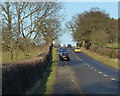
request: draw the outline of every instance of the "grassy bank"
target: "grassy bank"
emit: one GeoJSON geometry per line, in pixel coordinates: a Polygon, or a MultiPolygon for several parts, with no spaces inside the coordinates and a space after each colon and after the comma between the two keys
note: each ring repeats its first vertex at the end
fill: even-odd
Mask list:
{"type": "Polygon", "coordinates": [[[49,72],[46,72],[42,80],[40,80],[39,85],[39,86],[35,89],[34,94],[53,94],[54,90],[54,86],[56,78],[56,74],[57,64],[57,51],[54,47],[52,53],[52,65],[49,66],[48,71],[49,72]]]}
{"type": "Polygon", "coordinates": [[[48,80],[46,86],[46,90],[45,94],[52,94],[54,92],[54,88],[53,88],[55,83],[56,77],[57,61],[57,51],[54,47],[52,55],[52,61],[51,72],[48,78],[48,80]]]}
{"type": "Polygon", "coordinates": [[[94,53],[84,49],[82,49],[83,52],[89,56],[100,62],[109,66],[113,68],[118,69],[120,70],[120,68],[118,66],[118,60],[116,59],[109,59],[108,57],[102,56],[96,53],[94,53]]]}
{"type": "MultiPolygon", "coordinates": [[[[18,53],[17,51],[18,55],[17,59],[14,60],[14,61],[27,59],[30,58],[34,57],[41,53],[41,49],[40,51],[41,47],[36,47],[34,48],[30,50],[29,49],[27,53],[30,55],[26,56],[25,55],[23,52],[24,51],[18,50],[18,53]]],[[[2,52],[2,62],[13,62],[11,59],[11,53],[9,52],[2,52]]],[[[16,55],[16,52],[15,53],[16,55]]],[[[16,57],[15,56],[15,58],[16,58],[16,57]]]]}
{"type": "Polygon", "coordinates": [[[115,48],[119,48],[118,43],[109,43],[105,46],[103,47],[112,48],[114,49],[115,48]]]}

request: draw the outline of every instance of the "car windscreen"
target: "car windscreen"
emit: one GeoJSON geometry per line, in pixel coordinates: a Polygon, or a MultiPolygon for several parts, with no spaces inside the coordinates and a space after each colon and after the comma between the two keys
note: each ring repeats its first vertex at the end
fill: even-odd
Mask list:
{"type": "Polygon", "coordinates": [[[62,56],[68,56],[68,53],[62,53],[62,56]]]}
{"type": "Polygon", "coordinates": [[[59,50],[59,52],[65,52],[67,50],[59,50]]]}
{"type": "Polygon", "coordinates": [[[67,49],[63,47],[61,48],[59,49],[61,50],[65,50],[67,49]]]}
{"type": "Polygon", "coordinates": [[[77,49],[81,49],[79,48],[74,48],[77,49]]]}

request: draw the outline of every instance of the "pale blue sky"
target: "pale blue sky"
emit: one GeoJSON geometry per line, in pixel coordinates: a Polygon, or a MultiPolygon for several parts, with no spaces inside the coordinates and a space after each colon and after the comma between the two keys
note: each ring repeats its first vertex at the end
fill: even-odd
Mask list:
{"type": "MultiPolygon", "coordinates": [[[[101,9],[101,10],[105,10],[106,13],[109,13],[110,17],[112,17],[116,19],[118,18],[118,2],[65,2],[63,3],[65,8],[64,11],[64,19],[65,19],[63,23],[63,27],[65,27],[65,23],[70,20],[73,19],[71,18],[77,14],[84,13],[82,12],[87,11],[91,9],[91,7],[97,7],[101,9]]],[[[72,35],[71,37],[70,32],[66,31],[67,32],[62,32],[65,34],[60,38],[61,44],[63,44],[67,45],[69,43],[73,45],[75,45],[76,41],[75,43],[72,39],[72,35]]]]}

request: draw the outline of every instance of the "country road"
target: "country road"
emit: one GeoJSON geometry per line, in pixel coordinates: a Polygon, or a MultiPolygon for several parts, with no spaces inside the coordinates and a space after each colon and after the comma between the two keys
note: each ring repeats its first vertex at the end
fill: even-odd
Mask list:
{"type": "Polygon", "coordinates": [[[58,59],[57,76],[56,83],[54,88],[55,90],[54,94],[83,94],[81,95],[85,96],[85,94],[118,94],[118,71],[105,65],[98,62],[88,56],[82,52],[80,53],[74,53],[73,49],[71,48],[66,50],[70,53],[70,61],[59,61],[58,59]]]}

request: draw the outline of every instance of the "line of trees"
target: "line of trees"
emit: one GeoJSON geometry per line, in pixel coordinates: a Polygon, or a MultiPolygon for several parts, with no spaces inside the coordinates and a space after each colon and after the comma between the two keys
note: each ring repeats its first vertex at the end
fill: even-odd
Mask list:
{"type": "Polygon", "coordinates": [[[22,50],[25,54],[27,57],[28,53],[27,51],[33,46],[38,45],[39,45],[43,43],[48,43],[52,42],[53,39],[57,39],[61,30],[61,20],[59,12],[62,8],[63,7],[61,3],[55,2],[3,2],[2,4],[1,2],[2,14],[2,48],[4,52],[6,51],[10,51],[11,53],[11,59],[13,60],[17,57],[18,53],[19,55],[18,50],[22,50]]]}
{"type": "Polygon", "coordinates": [[[83,14],[78,14],[73,17],[71,21],[69,21],[66,25],[69,30],[72,31],[72,35],[74,39],[74,40],[78,42],[78,41],[82,42],[83,41],[91,43],[92,45],[96,45],[100,47],[101,47],[107,44],[108,43],[113,43],[118,41],[118,20],[116,20],[112,18],[110,18],[109,14],[108,14],[104,11],[102,11],[98,8],[91,8],[90,10],[82,13],[83,14]]]}

